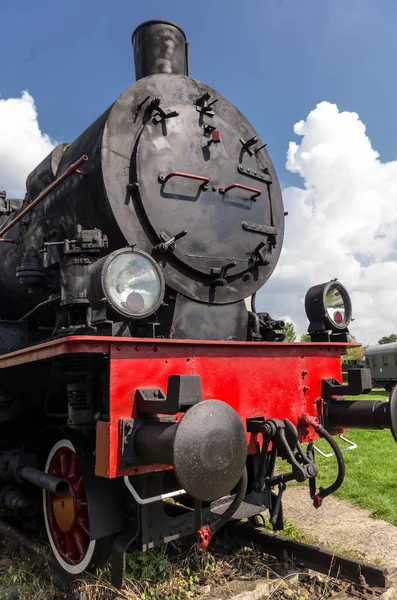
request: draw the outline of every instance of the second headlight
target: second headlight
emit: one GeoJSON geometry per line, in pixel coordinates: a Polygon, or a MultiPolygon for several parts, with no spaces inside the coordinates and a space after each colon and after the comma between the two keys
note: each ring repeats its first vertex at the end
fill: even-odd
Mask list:
{"type": "Polygon", "coordinates": [[[335,332],[346,331],[352,317],[352,306],[349,294],[344,286],[337,281],[333,280],[310,288],[306,295],[305,302],[305,308],[307,316],[310,322],[309,331],[318,331],[329,330],[335,332]]]}
{"type": "Polygon", "coordinates": [[[163,301],[165,286],[163,275],[157,263],[146,253],[136,249],[129,248],[115,251],[94,263],[89,274],[88,295],[91,304],[94,309],[105,303],[110,309],[127,319],[141,319],[149,316],[157,310],[163,301]]]}

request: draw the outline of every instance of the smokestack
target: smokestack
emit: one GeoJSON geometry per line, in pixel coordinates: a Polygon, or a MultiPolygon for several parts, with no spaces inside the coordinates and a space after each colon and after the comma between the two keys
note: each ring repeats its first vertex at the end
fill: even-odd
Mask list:
{"type": "Polygon", "coordinates": [[[190,76],[189,57],[189,45],[186,41],[186,36],[182,29],[173,23],[168,21],[160,20],[152,20],[143,23],[136,28],[132,36],[132,41],[134,52],[134,56],[136,80],[143,78],[150,75],[161,73],[168,73],[186,75],[190,76]]]}

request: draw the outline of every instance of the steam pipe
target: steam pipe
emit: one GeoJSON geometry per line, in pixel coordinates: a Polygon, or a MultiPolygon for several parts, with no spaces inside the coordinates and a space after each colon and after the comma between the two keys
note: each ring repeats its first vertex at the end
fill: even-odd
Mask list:
{"type": "Polygon", "coordinates": [[[21,479],[43,489],[44,489],[58,496],[64,496],[68,493],[69,487],[67,482],[53,475],[29,466],[21,467],[20,474],[21,479]]]}
{"type": "MultiPolygon", "coordinates": [[[[63,181],[71,174],[77,171],[80,165],[84,162],[88,160],[88,156],[84,155],[74,163],[69,166],[66,171],[62,174],[49,185],[27,206],[13,219],[2,228],[0,230],[0,239],[7,232],[29,212],[63,181]]],[[[7,240],[1,239],[2,242],[7,240]]]]}

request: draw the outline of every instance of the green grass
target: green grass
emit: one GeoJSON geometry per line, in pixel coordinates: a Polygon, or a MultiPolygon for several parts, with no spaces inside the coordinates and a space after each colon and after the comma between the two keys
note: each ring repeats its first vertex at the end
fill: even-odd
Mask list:
{"type": "MultiPolygon", "coordinates": [[[[389,430],[376,431],[350,429],[346,437],[356,443],[359,448],[343,453],[346,469],[345,479],[341,487],[335,494],[341,498],[349,501],[358,506],[369,509],[374,516],[385,520],[397,526],[397,445],[389,430]]],[[[326,487],[334,480],[337,470],[335,457],[326,459],[316,453],[315,457],[319,472],[316,485],[326,487]]],[[[374,391],[368,394],[357,397],[345,397],[350,400],[365,399],[380,399],[387,400],[389,394],[382,391],[374,391]]],[[[320,440],[315,444],[325,452],[331,452],[328,445],[324,440],[320,440]]],[[[344,442],[340,440],[340,447],[346,446],[344,442]]]]}

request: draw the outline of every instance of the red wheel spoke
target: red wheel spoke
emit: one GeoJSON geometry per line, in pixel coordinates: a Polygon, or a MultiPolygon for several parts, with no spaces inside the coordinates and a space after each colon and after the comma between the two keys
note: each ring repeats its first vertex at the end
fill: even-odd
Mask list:
{"type": "Polygon", "coordinates": [[[90,534],[90,533],[88,528],[83,518],[80,518],[78,523],[80,527],[89,538],[90,534]]]}
{"type": "Polygon", "coordinates": [[[74,453],[72,453],[70,462],[69,469],[68,477],[69,479],[73,479],[77,477],[78,473],[78,470],[76,456],[74,453]]]}
{"type": "Polygon", "coordinates": [[[68,534],[65,534],[66,545],[65,543],[66,547],[65,553],[68,558],[70,558],[74,557],[76,552],[76,548],[74,540],[74,535],[73,537],[72,533],[67,533],[68,534]]]}
{"type": "Polygon", "coordinates": [[[80,558],[82,558],[85,554],[87,549],[87,545],[84,539],[84,537],[82,533],[76,529],[73,532],[74,539],[80,558]]]}
{"type": "Polygon", "coordinates": [[[81,475],[80,477],[74,486],[74,488],[78,496],[81,496],[83,493],[85,498],[84,487],[83,478],[81,475]]]}
{"type": "Polygon", "coordinates": [[[66,478],[69,472],[69,468],[70,460],[68,453],[64,452],[63,452],[60,457],[60,466],[61,476],[64,480],[66,478]]]}

